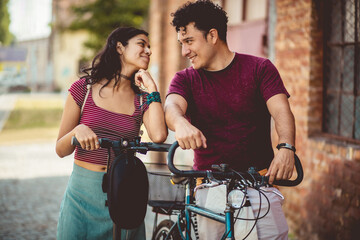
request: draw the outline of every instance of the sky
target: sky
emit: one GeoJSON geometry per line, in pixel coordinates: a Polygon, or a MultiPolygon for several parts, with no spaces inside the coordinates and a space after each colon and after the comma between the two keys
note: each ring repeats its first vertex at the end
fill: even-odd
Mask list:
{"type": "Polygon", "coordinates": [[[52,0],[10,0],[8,7],[11,21],[10,26],[10,30],[16,37],[17,41],[29,40],[34,39],[48,37],[50,34],[50,28],[49,24],[51,21],[51,4],[52,0]]]}

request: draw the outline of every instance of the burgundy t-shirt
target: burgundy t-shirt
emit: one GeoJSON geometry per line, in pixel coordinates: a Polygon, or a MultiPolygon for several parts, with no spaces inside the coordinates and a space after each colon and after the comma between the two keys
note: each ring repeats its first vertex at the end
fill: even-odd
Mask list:
{"type": "Polygon", "coordinates": [[[285,94],[289,97],[278,72],[274,65],[267,59],[237,53],[230,65],[223,70],[212,72],[202,69],[196,70],[191,67],[176,73],[170,85],[168,94],[178,94],[185,98],[188,104],[186,115],[194,126],[201,130],[207,140],[208,147],[199,149],[194,151],[194,169],[198,170],[211,169],[211,164],[229,163],[230,167],[239,171],[246,171],[251,165],[260,170],[269,167],[273,157],[270,134],[270,116],[266,104],[268,99],[277,94],[285,94]]]}

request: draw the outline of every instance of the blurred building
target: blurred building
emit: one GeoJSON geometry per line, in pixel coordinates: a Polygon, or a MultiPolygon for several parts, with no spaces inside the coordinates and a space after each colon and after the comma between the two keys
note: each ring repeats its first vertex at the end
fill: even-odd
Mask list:
{"type": "Polygon", "coordinates": [[[0,47],[0,93],[8,91],[16,87],[24,87],[27,85],[26,76],[26,62],[27,50],[23,48],[13,47],[0,47]]]}
{"type": "MultiPolygon", "coordinates": [[[[228,43],[231,50],[270,58],[276,66],[291,96],[289,100],[296,120],[296,146],[298,155],[302,161],[305,173],[304,181],[299,187],[282,189],[286,199],[284,207],[291,231],[300,239],[358,239],[360,223],[360,46],[360,0],[216,0],[227,11],[229,16],[228,43]]],[[[170,24],[172,17],[169,15],[187,0],[151,0],[150,11],[150,37],[153,53],[151,61],[151,70],[160,85],[161,95],[165,96],[169,83],[176,72],[186,67],[190,64],[181,55],[181,51],[174,28],[170,24]]],[[[275,135],[273,144],[277,143],[275,135]]]]}
{"type": "Polygon", "coordinates": [[[33,91],[50,91],[54,90],[55,86],[53,75],[53,62],[50,58],[50,47],[51,45],[49,37],[43,37],[41,38],[31,39],[19,41],[17,42],[16,46],[23,48],[27,50],[26,63],[26,85],[33,91]]]}
{"type": "Polygon", "coordinates": [[[52,32],[50,36],[52,46],[51,47],[51,59],[54,64],[53,72],[54,80],[59,89],[68,89],[71,83],[73,83],[79,75],[80,68],[83,58],[89,50],[86,50],[83,44],[89,36],[88,32],[84,31],[72,31],[66,30],[74,19],[74,15],[72,14],[71,7],[89,2],[92,0],[52,0],[52,14],[53,18],[52,23],[52,32]]]}
{"type": "MultiPolygon", "coordinates": [[[[16,43],[12,47],[8,49],[13,57],[19,57],[19,53],[22,52],[22,58],[25,58],[20,66],[18,61],[16,67],[12,66],[12,73],[15,69],[17,73],[10,78],[1,82],[5,84],[9,87],[6,89],[12,91],[15,90],[47,91],[54,89],[52,70],[53,64],[49,54],[51,45],[49,37],[50,31],[50,26],[46,27],[50,20],[50,0],[27,0],[29,1],[12,0],[10,7],[12,18],[11,30],[16,36],[16,43]]],[[[9,77],[9,66],[8,64],[4,71],[9,77]]]]}

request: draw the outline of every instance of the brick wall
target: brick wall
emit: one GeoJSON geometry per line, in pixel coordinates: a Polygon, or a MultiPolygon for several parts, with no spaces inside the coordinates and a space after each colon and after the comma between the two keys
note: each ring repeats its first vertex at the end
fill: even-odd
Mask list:
{"type": "Polygon", "coordinates": [[[324,2],[320,1],[302,0],[295,1],[289,0],[277,0],[276,55],[276,65],[291,96],[290,103],[296,119],[296,144],[299,156],[302,161],[304,169],[304,182],[296,188],[281,189],[287,199],[284,206],[285,213],[289,221],[290,230],[300,239],[357,239],[360,231],[360,146],[337,141],[321,134],[322,114],[322,64],[323,60],[322,47],[322,11],[324,2]]]}

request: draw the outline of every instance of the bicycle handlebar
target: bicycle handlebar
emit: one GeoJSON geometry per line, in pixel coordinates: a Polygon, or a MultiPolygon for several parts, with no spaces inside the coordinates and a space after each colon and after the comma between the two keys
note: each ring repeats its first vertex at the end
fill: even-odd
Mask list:
{"type": "MultiPolygon", "coordinates": [[[[177,141],[173,143],[168,151],[167,160],[168,167],[170,171],[174,174],[178,176],[191,177],[206,177],[210,174],[215,178],[221,178],[219,179],[230,178],[234,178],[241,179],[240,175],[245,176],[241,173],[239,175],[234,172],[215,172],[210,170],[206,171],[186,170],[187,171],[180,170],[176,168],[173,162],[174,156],[176,150],[179,146],[177,141]]],[[[294,180],[274,180],[273,184],[281,186],[295,186],[301,183],[303,179],[303,171],[301,163],[297,155],[295,153],[295,166],[297,173],[297,178],[294,180]]],[[[259,176],[261,182],[266,181],[264,182],[268,183],[269,177],[259,176]]],[[[246,174],[250,174],[253,179],[254,176],[249,172],[246,174]]]]}
{"type": "MultiPolygon", "coordinates": [[[[169,148],[170,148],[171,144],[160,144],[149,142],[142,142],[140,141],[140,137],[138,137],[134,140],[130,141],[126,139],[121,139],[117,141],[114,141],[106,138],[102,138],[98,139],[101,148],[105,148],[118,147],[121,149],[131,150],[134,151],[144,154],[148,151],[168,152],[169,148]]],[[[80,144],[74,135],[71,140],[71,145],[78,146],[80,146],[80,144]]]]}
{"type": "MultiPolygon", "coordinates": [[[[160,144],[149,142],[141,142],[141,137],[136,137],[134,140],[130,141],[126,139],[122,139],[115,141],[105,138],[100,138],[99,143],[101,148],[109,148],[116,147],[122,150],[129,150],[145,154],[149,151],[168,152],[167,159],[167,164],[170,171],[174,174],[178,176],[191,177],[207,177],[210,175],[216,178],[222,179],[229,178],[233,178],[240,179],[246,175],[250,175],[252,179],[257,178],[258,181],[268,183],[269,177],[261,176],[258,174],[254,176],[254,172],[240,173],[240,175],[237,173],[229,171],[224,172],[210,171],[211,170],[206,171],[186,170],[187,171],[180,170],[176,168],[173,162],[174,155],[176,150],[179,146],[178,142],[176,141],[172,144],[160,144]]],[[[301,183],[303,179],[303,171],[301,163],[297,155],[295,153],[295,166],[297,173],[297,178],[294,180],[274,180],[273,184],[281,186],[295,186],[301,183]]],[[[80,146],[80,144],[74,135],[71,140],[71,145],[80,146]]]]}

